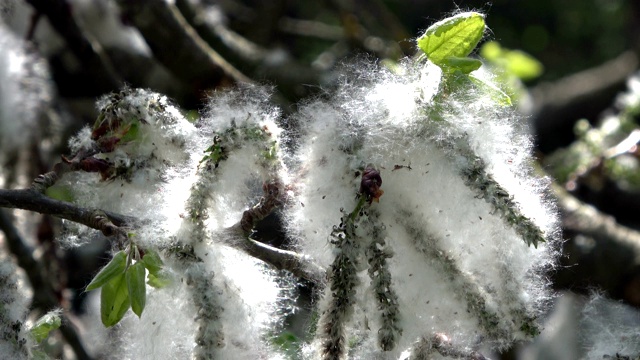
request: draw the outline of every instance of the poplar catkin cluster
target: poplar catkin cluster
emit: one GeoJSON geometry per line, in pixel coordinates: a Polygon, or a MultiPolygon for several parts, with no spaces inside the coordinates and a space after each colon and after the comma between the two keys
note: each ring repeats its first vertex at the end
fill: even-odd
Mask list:
{"type": "MultiPolygon", "coordinates": [[[[551,297],[544,273],[555,264],[558,231],[555,208],[545,192],[549,181],[533,174],[530,142],[523,120],[478,61],[468,56],[484,34],[484,15],[465,12],[433,25],[417,42],[426,55],[417,59],[406,59],[391,68],[363,61],[345,67],[337,88],[301,105],[295,113],[285,117],[270,101],[270,89],[253,86],[213,94],[197,123],[189,122],[167,97],[148,90],[127,88],[98,100],[99,119],[71,140],[71,163],[82,171],[63,173],[55,185],[72,193],[75,204],[137,216],[142,220],[123,233],[120,245],[128,255],[120,277],[133,265],[149,276],[145,291],[117,290],[118,315],[103,307],[116,331],[105,347],[115,349],[104,356],[116,358],[171,358],[182,357],[231,359],[284,358],[284,349],[275,342],[284,315],[296,311],[292,306],[295,283],[273,267],[248,255],[253,222],[278,207],[289,250],[302,254],[296,259],[313,263],[325,275],[314,285],[319,298],[314,302],[308,332],[299,342],[296,356],[312,359],[423,359],[437,353],[446,357],[479,357],[479,349],[505,350],[517,340],[534,338],[540,331],[537,319],[551,297]],[[147,307],[133,315],[126,306],[133,296],[145,296],[147,307]]],[[[78,246],[97,234],[80,226],[65,221],[61,245],[78,246]]]]}

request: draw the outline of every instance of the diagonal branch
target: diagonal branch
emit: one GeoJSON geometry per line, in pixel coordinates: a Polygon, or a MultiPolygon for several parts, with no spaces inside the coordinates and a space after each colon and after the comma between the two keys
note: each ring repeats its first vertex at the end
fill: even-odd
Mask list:
{"type": "Polygon", "coordinates": [[[297,277],[308,281],[317,286],[321,286],[325,280],[326,270],[316,263],[309,257],[292,251],[280,249],[252,239],[246,236],[239,223],[226,229],[225,233],[235,240],[242,240],[240,241],[232,241],[228,244],[242,251],[249,255],[270,265],[279,270],[287,270],[297,277]]]}
{"type": "Polygon", "coordinates": [[[98,230],[107,236],[115,235],[118,227],[125,226],[133,226],[139,221],[134,217],[128,216],[106,211],[81,207],[71,203],[57,200],[50,198],[35,190],[31,189],[8,190],[0,189],[0,207],[22,209],[49,215],[79,223],[98,230]]]}
{"type": "MultiPolygon", "coordinates": [[[[20,209],[32,211],[50,215],[82,224],[94,229],[99,230],[106,236],[120,235],[124,233],[123,227],[135,227],[144,222],[138,218],[98,209],[89,209],[67,202],[52,199],[33,189],[8,190],[0,189],[0,207],[20,209]]],[[[226,230],[235,239],[242,239],[242,241],[233,241],[230,245],[281,270],[287,270],[299,277],[317,284],[321,283],[324,276],[324,269],[303,255],[290,251],[279,249],[248,238],[240,223],[226,230]]],[[[261,207],[261,211],[253,212],[258,219],[264,218],[266,209],[261,207]]],[[[268,199],[267,204],[272,203],[268,199]]]]}
{"type": "Polygon", "coordinates": [[[285,193],[282,188],[282,183],[278,180],[265,182],[263,186],[264,196],[260,199],[259,203],[244,212],[241,221],[226,230],[227,234],[234,239],[242,239],[242,241],[234,241],[235,246],[241,249],[248,254],[269,264],[278,269],[289,271],[298,277],[309,281],[317,285],[323,283],[325,276],[326,270],[304,255],[291,251],[280,249],[249,238],[256,224],[265,218],[283,204],[285,193]]]}

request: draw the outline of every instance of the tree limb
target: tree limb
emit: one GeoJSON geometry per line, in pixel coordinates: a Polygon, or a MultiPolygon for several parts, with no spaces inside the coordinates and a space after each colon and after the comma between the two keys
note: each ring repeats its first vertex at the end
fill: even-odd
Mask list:
{"type": "Polygon", "coordinates": [[[623,88],[628,77],[637,69],[639,61],[637,55],[630,50],[599,66],[564,77],[552,83],[541,83],[531,90],[533,100],[532,121],[539,144],[540,149],[544,152],[550,152],[561,146],[568,144],[573,136],[573,127],[576,119],[583,117],[592,118],[598,115],[611,103],[611,99],[623,88]]]}
{"type": "Polygon", "coordinates": [[[563,252],[564,256],[561,260],[562,265],[554,275],[554,284],[560,288],[568,288],[585,292],[591,291],[595,285],[615,298],[622,299],[635,306],[640,306],[640,289],[638,285],[640,281],[640,232],[619,224],[613,217],[603,213],[592,206],[586,204],[577,199],[558,185],[554,184],[553,190],[558,199],[558,203],[562,217],[562,225],[565,237],[571,239],[563,244],[563,252]]]}
{"type": "Polygon", "coordinates": [[[291,251],[280,249],[252,239],[245,235],[241,225],[238,223],[225,230],[225,234],[231,239],[227,244],[246,253],[251,256],[271,265],[277,269],[282,270],[287,270],[297,277],[309,281],[315,285],[322,285],[325,280],[326,270],[320,266],[307,256],[291,251]]]}
{"type": "Polygon", "coordinates": [[[214,88],[223,81],[225,77],[234,81],[251,83],[253,81],[238,70],[206,43],[189,24],[173,3],[159,0],[146,2],[118,0],[122,10],[138,29],[141,33],[157,59],[173,73],[188,83],[197,84],[204,88],[214,88]]]}
{"type": "Polygon", "coordinates": [[[189,23],[210,46],[223,57],[243,72],[256,79],[264,79],[278,84],[278,91],[291,101],[310,95],[315,89],[314,85],[321,84],[323,80],[321,72],[313,67],[294,61],[287,56],[278,55],[279,50],[266,49],[255,43],[243,37],[223,24],[212,25],[204,22],[199,18],[198,14],[203,12],[197,6],[186,0],[176,0],[176,5],[189,23]]]}
{"type": "Polygon", "coordinates": [[[139,221],[134,217],[128,216],[106,211],[81,207],[71,203],[57,200],[50,198],[35,190],[31,189],[8,190],[0,189],[0,207],[22,209],[50,215],[82,224],[100,231],[107,236],[111,236],[116,232],[116,227],[127,226],[133,226],[139,221]]]}
{"type": "MultiPolygon", "coordinates": [[[[8,190],[0,189],[0,207],[28,210],[50,215],[79,223],[100,231],[107,236],[111,236],[125,232],[121,227],[134,227],[142,222],[134,217],[97,209],[90,209],[78,206],[74,204],[49,198],[34,189],[8,190]]],[[[270,264],[278,269],[291,271],[295,275],[318,284],[322,282],[325,270],[303,255],[290,251],[279,249],[253,240],[244,235],[245,231],[239,222],[238,224],[226,230],[236,239],[242,239],[242,241],[232,241],[230,245],[254,257],[270,264]]]]}

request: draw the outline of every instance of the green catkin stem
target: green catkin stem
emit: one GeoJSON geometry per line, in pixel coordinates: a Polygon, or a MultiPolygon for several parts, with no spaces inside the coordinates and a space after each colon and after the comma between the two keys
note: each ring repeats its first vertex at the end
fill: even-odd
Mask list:
{"type": "Polygon", "coordinates": [[[498,211],[502,219],[514,229],[524,240],[528,246],[534,245],[537,249],[538,243],[545,241],[542,231],[528,218],[522,214],[512,196],[498,183],[493,178],[486,170],[486,166],[483,160],[474,155],[465,154],[470,166],[462,171],[466,185],[479,192],[481,197],[487,202],[492,205],[495,210],[498,211]]]}
{"type": "Polygon", "coordinates": [[[322,345],[322,353],[323,359],[330,360],[342,359],[345,355],[347,350],[344,327],[352,314],[355,301],[356,287],[359,283],[357,272],[358,256],[360,252],[360,245],[355,232],[355,223],[366,203],[365,195],[360,195],[358,203],[352,212],[344,218],[342,223],[339,227],[335,227],[331,235],[332,241],[338,253],[329,269],[329,282],[328,287],[331,292],[331,299],[321,319],[323,340],[322,345]]]}
{"type": "MultiPolygon", "coordinates": [[[[196,321],[198,327],[195,336],[196,347],[194,351],[194,359],[214,359],[218,357],[218,350],[224,346],[224,331],[220,318],[223,308],[220,303],[219,294],[223,292],[213,281],[215,274],[206,270],[203,262],[193,252],[193,245],[204,243],[210,238],[205,223],[208,217],[208,210],[212,192],[210,187],[215,183],[219,163],[227,158],[225,153],[215,153],[216,157],[209,157],[200,162],[199,178],[192,187],[190,195],[187,201],[186,208],[188,214],[186,227],[187,233],[184,237],[189,242],[186,244],[188,256],[177,256],[186,267],[185,273],[188,287],[190,291],[192,300],[197,310],[196,321]]],[[[219,140],[216,136],[212,148],[219,145],[219,140]]]]}
{"type": "Polygon", "coordinates": [[[490,296],[480,289],[475,281],[459,269],[454,259],[446,255],[441,249],[438,238],[424,231],[422,227],[417,227],[412,224],[418,224],[418,220],[413,218],[411,211],[399,211],[398,224],[404,226],[405,230],[412,240],[414,247],[428,259],[436,261],[436,265],[441,268],[441,272],[444,278],[448,280],[458,297],[466,303],[468,312],[474,315],[480,326],[484,331],[487,339],[494,340],[501,340],[507,338],[512,331],[508,325],[500,321],[501,316],[487,307],[487,298],[490,296]]]}
{"type": "MultiPolygon", "coordinates": [[[[229,153],[240,148],[250,142],[262,142],[264,150],[259,154],[260,165],[270,170],[274,169],[276,156],[274,144],[266,131],[256,126],[232,127],[219,134],[213,134],[213,143],[199,165],[199,178],[191,189],[191,193],[186,205],[190,224],[187,224],[188,233],[186,237],[192,245],[205,243],[211,238],[206,229],[206,222],[213,191],[212,187],[216,182],[223,163],[229,157],[229,153]]],[[[223,309],[219,298],[223,290],[213,282],[215,274],[206,270],[202,261],[195,256],[188,256],[181,259],[187,263],[187,284],[190,288],[193,301],[198,310],[196,319],[198,326],[195,339],[197,346],[194,353],[195,359],[213,359],[217,357],[218,350],[225,346],[223,328],[220,318],[223,309]]]]}
{"type": "Polygon", "coordinates": [[[218,299],[220,288],[213,283],[214,273],[206,270],[203,263],[197,263],[190,266],[187,272],[187,285],[190,286],[194,303],[197,310],[196,320],[198,324],[195,339],[197,346],[194,352],[195,359],[216,359],[218,350],[225,346],[223,329],[220,319],[223,308],[218,299]]]}
{"type": "Polygon", "coordinates": [[[427,360],[432,359],[434,353],[438,353],[444,357],[456,359],[483,360],[487,358],[478,352],[457,348],[452,344],[450,339],[444,334],[437,333],[429,337],[421,337],[414,346],[409,358],[411,360],[427,360]]]}
{"type": "MultiPolygon", "coordinates": [[[[483,199],[488,203],[492,205],[495,211],[497,211],[501,218],[520,235],[528,246],[534,245],[536,248],[540,242],[545,242],[545,238],[541,229],[534,224],[532,220],[523,215],[513,198],[487,171],[486,163],[470,148],[469,140],[466,134],[456,138],[450,134],[446,139],[439,138],[435,143],[452,161],[459,161],[459,157],[465,159],[464,167],[460,172],[465,184],[472,189],[478,192],[478,197],[483,199]]],[[[451,132],[445,131],[441,133],[449,134],[451,132]]],[[[440,126],[447,126],[445,123],[440,126]]]]}
{"type": "Polygon", "coordinates": [[[388,267],[387,258],[393,257],[391,251],[385,242],[386,232],[383,226],[376,223],[378,219],[378,214],[373,211],[369,211],[368,220],[360,226],[369,228],[371,235],[371,241],[366,250],[367,259],[369,264],[368,272],[380,312],[381,322],[381,327],[378,332],[378,342],[381,349],[385,351],[390,351],[394,349],[397,343],[398,338],[402,335],[402,330],[399,324],[400,320],[398,297],[391,284],[391,275],[388,267]]]}

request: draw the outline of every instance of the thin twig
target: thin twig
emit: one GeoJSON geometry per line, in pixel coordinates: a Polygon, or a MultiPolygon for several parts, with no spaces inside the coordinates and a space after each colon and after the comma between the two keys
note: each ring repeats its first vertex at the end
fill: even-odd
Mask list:
{"type": "Polygon", "coordinates": [[[298,277],[309,281],[317,285],[322,283],[325,276],[326,271],[306,256],[294,252],[276,248],[252,239],[248,237],[252,232],[255,225],[277,209],[282,203],[286,201],[283,197],[282,184],[278,179],[273,181],[267,182],[263,185],[264,196],[260,199],[259,203],[244,212],[241,221],[226,230],[227,234],[231,235],[232,239],[241,239],[243,240],[230,242],[233,246],[241,249],[248,254],[269,264],[278,269],[283,269],[289,271],[298,277]]]}

